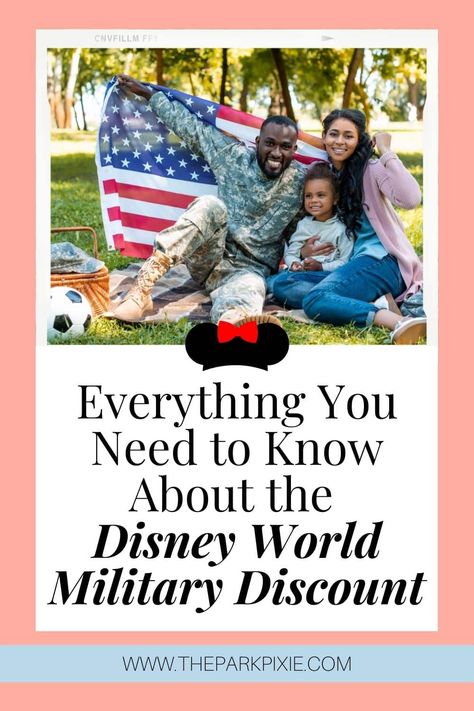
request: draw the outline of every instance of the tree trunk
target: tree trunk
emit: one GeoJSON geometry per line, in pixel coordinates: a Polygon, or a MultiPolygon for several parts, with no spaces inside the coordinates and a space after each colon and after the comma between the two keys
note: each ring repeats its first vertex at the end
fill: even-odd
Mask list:
{"type": "Polygon", "coordinates": [[[79,69],[79,65],[81,50],[81,48],[76,48],[73,52],[65,95],[65,122],[64,124],[65,128],[72,128],[72,110],[74,95],[74,91],[79,69]]]}
{"type": "Polygon", "coordinates": [[[270,98],[270,102],[268,112],[269,115],[281,115],[284,111],[285,107],[284,105],[284,101],[280,93],[276,89],[271,89],[270,98]]]}
{"type": "Polygon", "coordinates": [[[189,70],[188,72],[188,76],[190,83],[191,89],[191,93],[194,95],[196,95],[196,91],[194,85],[192,74],[189,70]]]}
{"type": "Polygon", "coordinates": [[[126,56],[124,64],[123,73],[127,75],[131,73],[131,67],[134,55],[132,51],[129,51],[126,56]]]}
{"type": "Polygon", "coordinates": [[[351,98],[354,88],[357,72],[362,63],[364,54],[364,48],[356,48],[353,52],[344,89],[342,105],[343,108],[349,108],[351,98]]]}
{"type": "Polygon", "coordinates": [[[278,74],[284,105],[286,109],[286,115],[294,121],[296,120],[292,105],[284,59],[281,49],[272,49],[272,54],[278,74]]]}
{"type": "Polygon", "coordinates": [[[77,130],[80,131],[81,129],[80,125],[79,124],[77,112],[75,103],[73,103],[73,110],[76,126],[77,130]]]}
{"type": "Polygon", "coordinates": [[[416,117],[418,121],[423,120],[423,116],[424,102],[420,97],[420,82],[417,78],[413,81],[408,78],[407,77],[408,85],[409,100],[412,105],[416,107],[416,117]]]}
{"type": "Polygon", "coordinates": [[[359,100],[362,104],[363,109],[366,119],[366,130],[368,133],[370,129],[371,113],[371,107],[368,94],[365,88],[362,84],[358,84],[355,88],[355,92],[359,100]]]}
{"type": "Polygon", "coordinates": [[[50,109],[51,127],[56,128],[55,108],[54,99],[54,67],[55,57],[50,49],[47,54],[47,92],[50,109]]]}
{"type": "Polygon", "coordinates": [[[156,51],[156,80],[158,85],[164,85],[164,56],[163,52],[164,52],[162,48],[157,48],[156,51]]]}
{"type": "Polygon", "coordinates": [[[83,88],[81,85],[80,90],[80,101],[82,114],[83,122],[83,130],[85,131],[89,130],[88,129],[86,118],[86,115],[84,107],[83,96],[83,88]]]}
{"type": "Polygon", "coordinates": [[[244,73],[242,84],[242,88],[240,96],[239,106],[241,111],[246,112],[248,111],[248,93],[249,83],[248,78],[244,73]]]}
{"type": "Polygon", "coordinates": [[[52,106],[55,124],[57,128],[62,129],[65,125],[65,121],[64,108],[62,100],[61,82],[62,72],[62,62],[61,51],[59,50],[55,58],[53,73],[53,106],[52,106]]]}
{"type": "Polygon", "coordinates": [[[226,94],[226,86],[228,67],[228,49],[224,48],[222,50],[221,77],[219,101],[220,104],[225,104],[226,94]]]}

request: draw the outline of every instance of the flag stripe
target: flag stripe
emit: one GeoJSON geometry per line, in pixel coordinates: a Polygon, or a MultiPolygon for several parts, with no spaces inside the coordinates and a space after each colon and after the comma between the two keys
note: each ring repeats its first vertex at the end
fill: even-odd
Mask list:
{"type": "MultiPolygon", "coordinates": [[[[118,207],[125,212],[141,214],[146,216],[160,218],[175,221],[181,216],[185,208],[181,208],[171,207],[167,205],[141,202],[134,200],[119,198],[117,194],[104,196],[104,207],[108,209],[118,207]]],[[[192,201],[192,197],[187,198],[192,201]]]]}
{"type": "Polygon", "coordinates": [[[145,259],[151,254],[153,248],[152,245],[139,242],[134,242],[130,240],[125,240],[122,232],[117,234],[113,234],[113,240],[114,248],[127,255],[127,256],[145,259]]]}
{"type": "Polygon", "coordinates": [[[156,239],[157,233],[154,231],[141,230],[137,228],[126,228],[126,231],[122,229],[122,225],[120,221],[116,221],[109,223],[112,227],[111,233],[122,233],[128,241],[147,245],[148,247],[152,247],[154,244],[156,239]]]}
{"type": "Polygon", "coordinates": [[[194,198],[193,196],[157,189],[127,184],[119,183],[113,180],[104,181],[104,190],[106,194],[117,193],[119,197],[159,204],[165,204],[174,207],[186,208],[194,198]]]}
{"type": "Polygon", "coordinates": [[[217,118],[235,125],[255,128],[257,133],[264,119],[239,111],[230,107],[224,106],[221,105],[217,112],[217,118]]]}
{"type": "Polygon", "coordinates": [[[213,185],[175,179],[157,175],[150,175],[143,173],[107,167],[108,168],[101,168],[101,176],[104,182],[111,179],[120,184],[126,184],[159,189],[171,192],[192,195],[196,197],[211,193],[215,186],[213,185]]]}
{"type": "Polygon", "coordinates": [[[126,227],[136,228],[148,231],[158,232],[167,228],[174,224],[175,220],[164,220],[160,218],[150,217],[122,211],[120,207],[108,208],[109,219],[112,221],[116,220],[120,220],[123,226],[126,227]]]}

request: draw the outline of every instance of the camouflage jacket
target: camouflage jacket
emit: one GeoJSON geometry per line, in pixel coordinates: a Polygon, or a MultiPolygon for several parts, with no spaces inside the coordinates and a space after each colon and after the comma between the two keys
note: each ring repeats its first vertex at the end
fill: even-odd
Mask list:
{"type": "Polygon", "coordinates": [[[266,177],[258,165],[256,152],[235,139],[225,135],[217,128],[200,120],[178,101],[170,101],[163,92],[157,92],[151,97],[150,106],[159,118],[183,140],[189,148],[202,155],[208,163],[216,178],[219,198],[225,203],[228,214],[228,229],[226,241],[231,252],[236,245],[245,255],[275,271],[281,257],[285,230],[301,212],[305,167],[295,161],[276,179],[266,177]]]}

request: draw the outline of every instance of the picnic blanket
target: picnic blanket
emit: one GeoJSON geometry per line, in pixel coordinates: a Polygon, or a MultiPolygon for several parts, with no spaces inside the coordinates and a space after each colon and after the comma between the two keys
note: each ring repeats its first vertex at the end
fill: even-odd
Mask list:
{"type": "MultiPolygon", "coordinates": [[[[155,311],[142,319],[142,323],[151,323],[163,321],[170,321],[174,322],[184,318],[194,321],[210,321],[211,302],[210,298],[193,280],[184,264],[180,264],[171,269],[153,286],[152,297],[155,311]]],[[[122,270],[115,270],[110,273],[110,285],[111,311],[123,299],[128,291],[133,285],[141,263],[132,263],[122,270]]],[[[273,300],[268,294],[263,311],[279,316],[289,317],[294,320],[306,323],[314,323],[300,310],[287,310],[273,300]]]]}

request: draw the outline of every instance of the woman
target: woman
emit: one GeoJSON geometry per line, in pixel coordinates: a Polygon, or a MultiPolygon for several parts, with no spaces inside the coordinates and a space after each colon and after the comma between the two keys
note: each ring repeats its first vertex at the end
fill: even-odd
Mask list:
{"type": "Polygon", "coordinates": [[[302,308],[309,317],[316,320],[337,325],[352,323],[361,326],[374,325],[390,329],[393,343],[415,343],[426,334],[426,318],[404,319],[399,314],[371,302],[388,293],[400,300],[419,289],[422,282],[422,268],[421,263],[404,232],[402,224],[391,204],[408,209],[418,206],[421,196],[417,182],[404,167],[394,152],[390,150],[391,136],[386,133],[376,134],[374,141],[381,158],[373,158],[373,143],[366,131],[365,114],[356,110],[342,109],[331,112],[323,122],[323,139],[330,163],[339,180],[338,216],[345,224],[349,235],[354,239],[354,249],[350,261],[333,272],[325,272],[321,263],[317,262],[317,255],[327,253],[329,246],[315,243],[318,237],[310,238],[302,250],[302,257],[306,258],[304,272],[282,272],[270,280],[269,287],[278,300],[294,308],[302,308]]]}

